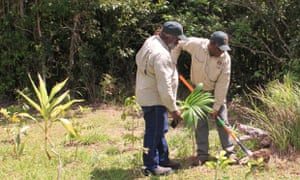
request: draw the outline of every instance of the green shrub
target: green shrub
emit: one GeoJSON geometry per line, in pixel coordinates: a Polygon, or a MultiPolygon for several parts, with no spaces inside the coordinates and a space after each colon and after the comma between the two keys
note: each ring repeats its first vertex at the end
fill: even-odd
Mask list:
{"type": "Polygon", "coordinates": [[[259,86],[256,90],[252,90],[252,94],[253,95],[249,96],[251,102],[252,108],[244,108],[246,112],[245,116],[255,123],[256,123],[269,133],[272,139],[274,144],[279,150],[279,151],[287,153],[290,149],[288,148],[292,147],[299,150],[300,148],[300,140],[299,142],[300,132],[299,130],[300,126],[300,119],[299,115],[300,111],[300,84],[293,81],[289,75],[285,76],[285,77],[283,83],[277,80],[269,83],[266,88],[260,87],[259,86]]]}

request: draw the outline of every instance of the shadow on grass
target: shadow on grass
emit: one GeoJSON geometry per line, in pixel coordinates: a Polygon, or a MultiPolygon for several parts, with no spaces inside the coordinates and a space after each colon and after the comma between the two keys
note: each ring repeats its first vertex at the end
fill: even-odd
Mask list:
{"type": "MultiPolygon", "coordinates": [[[[139,168],[131,169],[114,168],[106,169],[96,168],[90,173],[91,175],[91,180],[104,180],[102,179],[109,180],[119,180],[117,179],[124,180],[129,180],[143,178],[147,177],[143,174],[142,170],[143,172],[142,168],[138,169],[139,168]]],[[[190,157],[186,157],[174,159],[174,161],[178,162],[181,164],[181,168],[179,170],[175,170],[174,173],[181,173],[179,172],[186,169],[190,169],[192,167],[196,167],[192,165],[190,161],[191,155],[190,157]]],[[[159,179],[159,176],[149,176],[150,179],[153,180],[159,179]]]]}
{"type": "Polygon", "coordinates": [[[114,168],[108,169],[103,169],[95,168],[91,173],[91,180],[104,180],[102,179],[109,180],[114,180],[118,179],[127,180],[132,180],[132,179],[144,177],[144,176],[141,171],[129,169],[114,168]]]}

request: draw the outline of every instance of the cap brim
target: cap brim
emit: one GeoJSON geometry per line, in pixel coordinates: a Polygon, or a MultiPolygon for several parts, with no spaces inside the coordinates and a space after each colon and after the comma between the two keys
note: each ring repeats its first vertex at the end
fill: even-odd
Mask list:
{"type": "Polygon", "coordinates": [[[186,40],[188,38],[184,35],[180,35],[177,37],[181,40],[186,40]]]}
{"type": "Polygon", "coordinates": [[[230,51],[232,49],[227,45],[221,45],[223,46],[219,46],[218,48],[223,51],[230,51]]]}

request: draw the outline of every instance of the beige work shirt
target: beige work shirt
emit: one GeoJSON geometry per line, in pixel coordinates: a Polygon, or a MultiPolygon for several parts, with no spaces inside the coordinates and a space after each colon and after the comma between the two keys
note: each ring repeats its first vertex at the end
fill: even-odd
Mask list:
{"type": "Polygon", "coordinates": [[[228,53],[224,52],[220,57],[214,57],[209,55],[208,49],[209,39],[191,37],[184,41],[180,41],[178,45],[172,52],[172,57],[175,61],[179,57],[181,50],[185,50],[190,54],[192,59],[190,72],[191,80],[194,85],[201,83],[203,83],[203,89],[207,91],[214,91],[215,102],[213,108],[218,111],[222,105],[226,103],[226,98],[230,81],[231,65],[231,59],[228,53]]]}
{"type": "Polygon", "coordinates": [[[162,105],[166,107],[170,112],[177,110],[176,101],[176,94],[178,86],[178,74],[176,64],[177,61],[173,61],[168,47],[159,36],[156,35],[151,37],[146,40],[141,48],[138,52],[136,56],[137,71],[136,78],[136,99],[138,103],[142,106],[147,106],[162,105]]]}

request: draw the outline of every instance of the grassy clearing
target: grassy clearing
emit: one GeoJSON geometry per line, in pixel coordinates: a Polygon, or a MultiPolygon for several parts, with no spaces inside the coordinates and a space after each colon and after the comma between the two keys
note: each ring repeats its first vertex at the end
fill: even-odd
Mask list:
{"type": "MultiPolygon", "coordinates": [[[[91,111],[78,115],[73,115],[73,122],[76,122],[76,127],[80,129],[80,136],[79,140],[70,142],[66,137],[66,132],[60,124],[54,123],[51,129],[50,137],[56,146],[56,150],[61,153],[63,164],[62,179],[72,179],[76,180],[91,179],[183,179],[214,179],[214,175],[215,171],[206,166],[192,167],[187,163],[187,158],[193,154],[192,148],[192,140],[186,130],[180,126],[175,129],[170,129],[167,137],[170,148],[170,154],[171,158],[181,162],[184,168],[167,177],[145,177],[141,172],[142,162],[141,149],[144,124],[142,119],[138,119],[140,125],[134,130],[140,139],[135,144],[134,148],[124,140],[124,135],[130,133],[125,128],[128,121],[121,121],[121,109],[111,108],[101,109],[99,108],[95,111],[91,111]]],[[[30,124],[30,128],[26,137],[26,143],[24,152],[20,158],[16,159],[13,151],[12,136],[8,136],[4,128],[8,125],[0,125],[0,179],[14,179],[18,180],[41,179],[57,179],[57,170],[58,162],[55,155],[52,160],[48,160],[43,149],[43,132],[38,128],[36,124],[30,124]]],[[[263,172],[259,172],[248,179],[300,179],[300,155],[293,155],[290,160],[286,157],[282,159],[272,156],[267,169],[263,172]]],[[[218,179],[245,179],[245,174],[250,171],[248,166],[229,166],[225,171],[221,171],[218,175],[218,179]]],[[[220,143],[216,132],[212,126],[210,133],[210,151],[217,154],[220,150],[220,143]]],[[[235,147],[239,150],[239,147],[235,147]]]]}

